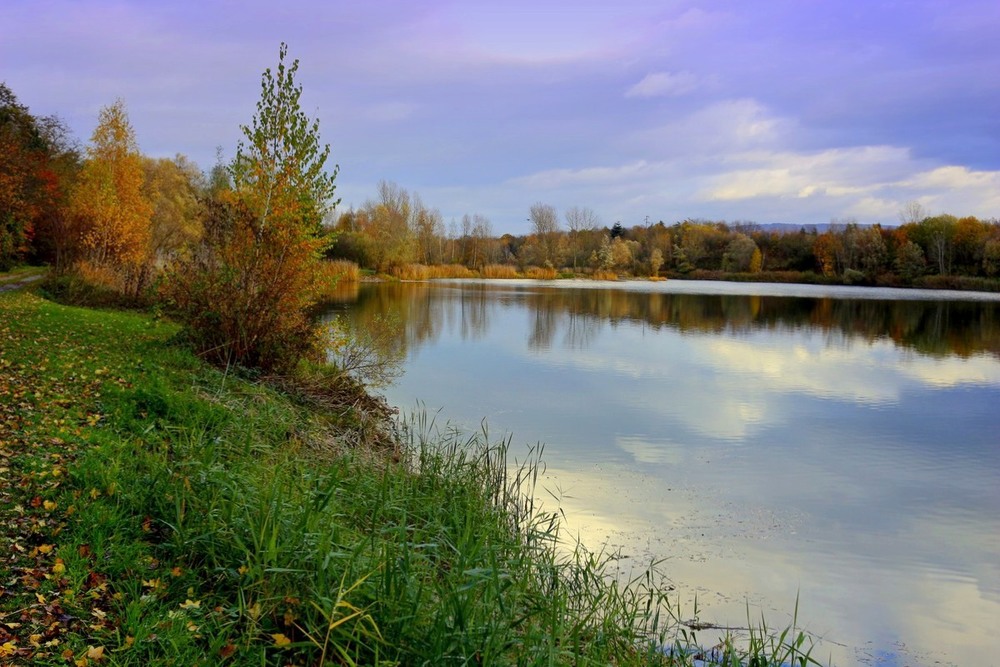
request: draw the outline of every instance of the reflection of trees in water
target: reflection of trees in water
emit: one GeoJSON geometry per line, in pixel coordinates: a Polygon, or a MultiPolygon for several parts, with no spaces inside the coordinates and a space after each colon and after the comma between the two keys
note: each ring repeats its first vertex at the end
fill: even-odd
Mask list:
{"type": "Polygon", "coordinates": [[[576,349],[588,347],[605,325],[631,322],[644,324],[655,330],[665,328],[681,331],[737,334],[765,330],[816,330],[867,342],[885,339],[923,354],[938,356],[953,354],[964,357],[984,352],[1000,356],[1000,304],[993,302],[940,301],[889,301],[761,296],[672,294],[608,289],[578,289],[540,286],[518,287],[471,284],[447,285],[419,283],[364,286],[350,312],[360,325],[380,312],[396,313],[405,326],[405,345],[416,345],[436,339],[445,328],[458,331],[463,339],[481,339],[502,310],[525,307],[531,317],[528,344],[533,349],[549,349],[561,334],[561,345],[576,349]]]}
{"type": "Polygon", "coordinates": [[[338,312],[345,315],[355,327],[367,327],[383,313],[397,317],[402,324],[399,328],[399,345],[402,350],[437,340],[445,329],[458,330],[463,339],[480,340],[489,329],[491,310],[497,307],[495,296],[471,285],[453,288],[425,283],[385,283],[374,285],[365,285],[357,292],[353,304],[332,306],[331,314],[338,312]]]}

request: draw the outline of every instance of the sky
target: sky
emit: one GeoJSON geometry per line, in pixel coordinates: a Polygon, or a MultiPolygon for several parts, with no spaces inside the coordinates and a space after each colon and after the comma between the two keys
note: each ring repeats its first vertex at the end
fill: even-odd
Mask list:
{"type": "Polygon", "coordinates": [[[35,115],[59,115],[83,144],[90,139],[100,108],[124,99],[142,152],[155,157],[188,156],[205,169],[234,156],[241,128],[253,119],[263,69],[276,66],[281,41],[299,63],[303,110],[319,121],[322,141],[330,144],[342,210],[374,198],[379,180],[394,182],[441,211],[446,224],[467,213],[488,216],[496,234],[529,232],[528,209],[537,202],[553,205],[561,216],[572,206],[592,208],[604,225],[634,225],[695,219],[810,224],[849,220],[897,225],[904,205],[918,201],[927,212],[1000,218],[1000,5],[996,0],[615,0],[508,0],[500,2],[444,0],[286,0],[277,3],[254,0],[4,0],[0,5],[0,78],[35,115]]]}

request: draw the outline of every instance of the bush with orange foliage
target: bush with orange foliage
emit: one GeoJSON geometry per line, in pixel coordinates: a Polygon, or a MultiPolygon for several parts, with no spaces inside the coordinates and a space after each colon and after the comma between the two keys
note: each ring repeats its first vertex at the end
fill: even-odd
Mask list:
{"type": "Polygon", "coordinates": [[[203,240],[189,258],[177,263],[167,283],[166,292],[185,324],[187,335],[202,355],[219,364],[233,364],[279,373],[291,371],[302,358],[319,359],[322,353],[321,333],[311,320],[308,311],[317,302],[321,283],[321,252],[327,242],[319,234],[322,217],[333,200],[335,171],[329,176],[323,168],[330,149],[319,145],[318,122],[309,120],[298,106],[301,89],[294,81],[298,60],[288,69],[283,62],[288,48],[282,43],[276,75],[268,68],[262,76],[262,93],[251,126],[242,126],[244,138],[229,169],[234,187],[205,204],[203,240]]]}

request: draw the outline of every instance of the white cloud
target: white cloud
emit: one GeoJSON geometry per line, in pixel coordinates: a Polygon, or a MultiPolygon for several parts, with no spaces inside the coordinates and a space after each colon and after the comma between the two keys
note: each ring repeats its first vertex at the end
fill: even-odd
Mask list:
{"type": "Polygon", "coordinates": [[[649,74],[626,91],[625,98],[640,98],[678,96],[684,95],[696,90],[699,84],[698,78],[689,71],[675,72],[659,72],[649,74]]]}

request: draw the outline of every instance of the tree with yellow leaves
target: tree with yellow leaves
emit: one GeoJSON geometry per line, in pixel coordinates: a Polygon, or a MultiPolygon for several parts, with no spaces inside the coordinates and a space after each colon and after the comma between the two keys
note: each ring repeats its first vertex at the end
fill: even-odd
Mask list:
{"type": "Polygon", "coordinates": [[[83,250],[85,275],[99,278],[110,286],[134,297],[140,292],[145,282],[151,250],[151,218],[153,209],[143,192],[144,175],[143,162],[123,100],[118,100],[100,111],[98,123],[86,152],[87,157],[70,200],[71,211],[82,222],[79,226],[83,250]]]}

